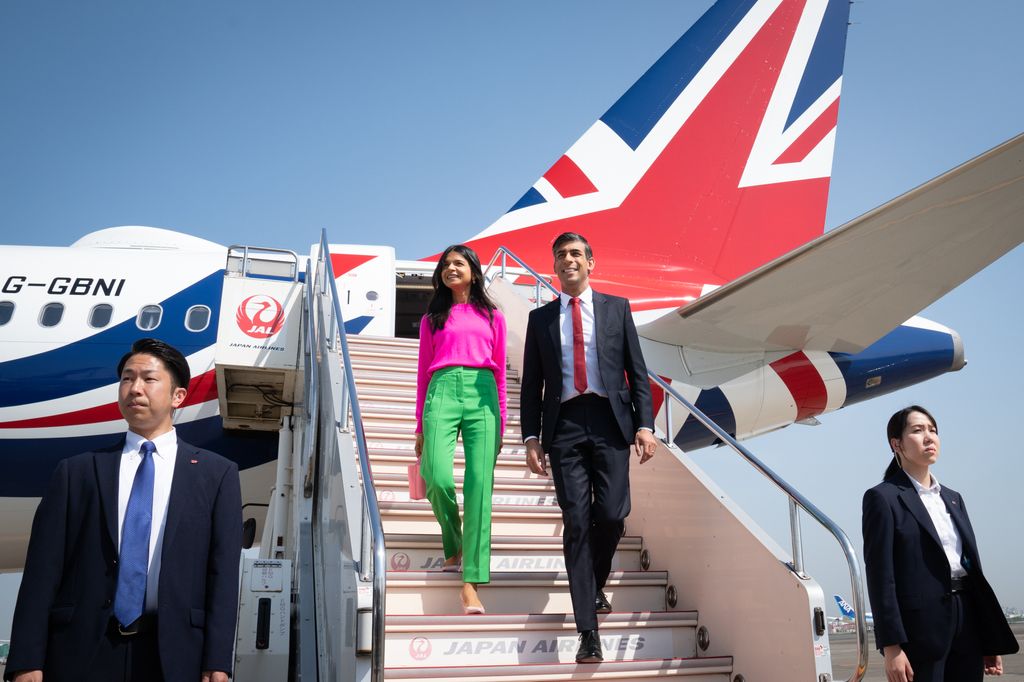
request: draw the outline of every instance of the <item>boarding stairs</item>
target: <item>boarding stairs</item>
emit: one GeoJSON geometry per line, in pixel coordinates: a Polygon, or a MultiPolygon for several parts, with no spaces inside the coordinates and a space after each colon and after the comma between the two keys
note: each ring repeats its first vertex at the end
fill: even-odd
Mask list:
{"type": "MultiPolygon", "coordinates": [[[[278,682],[269,665],[276,655],[289,661],[289,680],[377,682],[384,680],[643,680],[657,676],[721,682],[753,680],[833,681],[822,590],[804,570],[799,515],[808,514],[836,538],[847,560],[855,609],[863,613],[863,593],[858,564],[846,535],[805,498],[655,373],[648,378],[665,396],[655,417],[658,452],[650,462],[630,469],[632,507],[606,589],[614,612],[599,617],[605,661],[594,666],[574,663],[577,642],[561,548],[561,519],[551,480],[528,472],[521,437],[517,362],[528,309],[542,298],[542,276],[516,260],[538,284],[516,292],[517,272],[506,278],[504,251],[500,275],[491,274],[489,291],[504,309],[509,331],[508,423],[495,469],[491,582],[479,588],[487,615],[462,615],[459,599],[461,575],[443,572],[440,530],[427,502],[408,499],[407,467],[414,462],[416,341],[347,334],[325,233],[316,256],[307,264],[302,295],[301,357],[296,366],[295,406],[281,431],[277,472],[260,544],[260,561],[246,565],[242,588],[252,594],[249,632],[239,624],[239,660],[246,664],[244,680],[278,682]],[[672,441],[682,423],[672,410],[700,423],[783,492],[790,508],[792,551],[781,548],[672,441]],[[287,599],[265,606],[275,583],[265,577],[290,572],[291,618],[285,623],[287,599]],[[270,632],[271,647],[260,649],[261,636],[270,632]]],[[[859,661],[851,682],[862,679],[867,658],[866,623],[858,614],[859,661]]],[[[460,446],[455,457],[456,482],[460,490],[464,463],[460,446]]]]}
{"type": "MultiPolygon", "coordinates": [[[[732,669],[731,657],[697,657],[698,612],[667,607],[668,572],[654,566],[640,536],[625,536],[621,542],[606,589],[615,611],[599,617],[605,661],[597,665],[577,665],[573,659],[578,645],[561,545],[562,523],[552,481],[528,472],[520,429],[518,377],[510,370],[508,385],[508,421],[495,472],[492,539],[491,582],[479,588],[487,615],[462,616],[459,601],[461,574],[440,571],[444,559],[438,526],[427,500],[409,500],[406,467],[415,462],[414,443],[417,345],[415,340],[353,336],[348,340],[372,471],[383,521],[387,552],[387,584],[385,680],[565,680],[582,679],[637,680],[669,676],[704,682],[729,682],[732,669]]],[[[460,496],[464,462],[460,443],[455,464],[457,492],[460,496]]]]}

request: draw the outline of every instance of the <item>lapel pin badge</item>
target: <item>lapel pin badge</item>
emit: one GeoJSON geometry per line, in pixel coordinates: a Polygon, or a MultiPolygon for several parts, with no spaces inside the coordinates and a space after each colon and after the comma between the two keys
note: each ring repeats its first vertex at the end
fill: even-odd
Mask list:
{"type": "Polygon", "coordinates": [[[197,464],[198,462],[198,460],[196,459],[191,459],[190,462],[192,464],[197,464]]]}

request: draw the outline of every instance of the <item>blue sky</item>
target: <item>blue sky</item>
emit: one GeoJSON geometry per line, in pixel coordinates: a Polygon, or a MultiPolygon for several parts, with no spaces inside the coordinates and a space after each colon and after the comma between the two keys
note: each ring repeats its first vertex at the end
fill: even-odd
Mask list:
{"type": "MultiPolygon", "coordinates": [[[[707,1],[646,0],[630,3],[526,0],[514,3],[445,2],[149,3],[106,0],[92,3],[28,2],[0,4],[0,243],[66,245],[93,229],[126,224],[160,225],[216,241],[286,247],[305,253],[325,226],[332,241],[394,244],[400,257],[419,257],[477,232],[498,217],[711,3],[707,1]]],[[[953,0],[870,1],[853,3],[827,227],[835,227],[1022,131],[1024,64],[1018,53],[1024,6],[1012,0],[986,2],[985,10],[953,0]]],[[[1024,253],[1018,249],[928,309],[923,315],[957,329],[964,338],[969,365],[962,371],[825,417],[820,427],[797,426],[750,442],[750,448],[836,519],[860,550],[860,500],[863,490],[878,481],[888,459],[883,433],[888,415],[909,402],[925,403],[939,418],[944,446],[936,476],[965,494],[988,573],[1003,603],[1024,607],[1018,508],[1023,474],[1016,435],[1023,372],[1010,355],[1024,344],[1024,325],[1015,313],[1024,253]]],[[[720,449],[694,452],[694,457],[785,546],[789,546],[785,500],[720,449]]],[[[850,593],[838,550],[805,520],[807,565],[827,592],[850,593]]],[[[0,639],[8,632],[0,593],[0,639]]],[[[10,592],[12,577],[3,577],[0,592],[10,592]]]]}

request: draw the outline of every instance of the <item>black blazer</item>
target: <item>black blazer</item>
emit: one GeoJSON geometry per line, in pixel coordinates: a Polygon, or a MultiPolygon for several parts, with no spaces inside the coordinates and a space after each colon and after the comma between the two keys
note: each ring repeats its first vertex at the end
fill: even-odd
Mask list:
{"type": "MultiPolygon", "coordinates": [[[[867,584],[873,615],[876,644],[879,649],[891,644],[900,644],[911,654],[934,660],[943,655],[952,640],[955,624],[951,597],[950,567],[933,523],[910,478],[901,470],[865,493],[863,500],[863,535],[867,584]]],[[[999,603],[984,575],[974,533],[962,498],[959,493],[943,485],[940,494],[962,540],[963,564],[968,573],[974,598],[979,610],[980,638],[985,656],[1014,653],[1020,648],[1006,621],[999,603]]]]}
{"type": "MultiPolygon", "coordinates": [[[[79,680],[107,627],[112,614],[118,567],[118,478],[123,439],[113,447],[60,460],[34,518],[23,577],[14,615],[10,650],[6,668],[7,680],[16,671],[42,669],[47,682],[79,680]]],[[[238,595],[238,572],[241,543],[241,497],[237,464],[179,440],[163,538],[159,584],[158,639],[164,677],[169,682],[197,682],[202,670],[231,671],[238,595]]]]}
{"type": "MultiPolygon", "coordinates": [[[[599,369],[615,418],[626,441],[632,443],[639,426],[653,428],[653,414],[649,380],[628,300],[593,291],[594,322],[599,369]]],[[[562,355],[559,325],[560,299],[556,299],[530,313],[524,348],[523,375],[521,385],[521,416],[523,436],[538,436],[546,453],[552,440],[561,402],[562,380],[562,355]]]]}

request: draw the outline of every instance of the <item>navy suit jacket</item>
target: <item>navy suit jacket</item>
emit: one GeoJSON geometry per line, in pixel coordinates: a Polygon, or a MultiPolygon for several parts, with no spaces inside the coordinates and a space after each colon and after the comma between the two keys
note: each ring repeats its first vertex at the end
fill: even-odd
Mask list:
{"type": "MultiPolygon", "coordinates": [[[[80,680],[82,670],[88,670],[92,656],[111,619],[118,569],[118,478],[122,441],[112,447],[67,458],[58,464],[34,518],[22,582],[15,611],[6,675],[22,670],[41,669],[47,682],[80,680]]],[[[241,543],[241,496],[237,464],[179,440],[167,510],[158,589],[158,644],[166,682],[197,682],[203,669],[231,672],[238,594],[238,572],[241,543]]]]}
{"type": "MultiPolygon", "coordinates": [[[[649,380],[628,300],[593,291],[594,323],[599,369],[615,418],[626,441],[631,444],[639,427],[653,428],[653,413],[649,380]]],[[[562,380],[562,350],[559,325],[560,298],[530,312],[524,348],[523,376],[521,383],[521,410],[522,432],[524,436],[537,435],[545,452],[550,448],[561,404],[562,380]]]]}
{"type": "MultiPolygon", "coordinates": [[[[953,638],[955,624],[951,590],[950,566],[933,523],[917,491],[906,473],[899,471],[865,493],[863,500],[863,523],[864,553],[868,591],[873,613],[876,644],[879,649],[898,643],[910,654],[929,660],[937,659],[947,651],[953,638]]],[[[961,494],[943,485],[940,493],[962,542],[962,563],[968,572],[973,597],[978,609],[979,638],[985,655],[1015,653],[1019,647],[1006,621],[999,603],[984,575],[974,533],[961,494]]]]}

